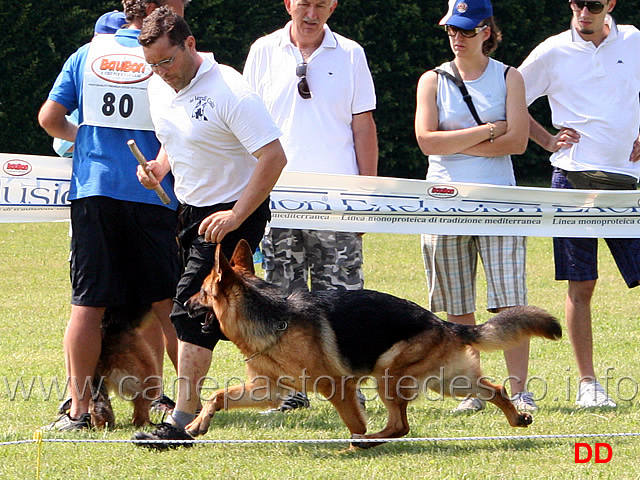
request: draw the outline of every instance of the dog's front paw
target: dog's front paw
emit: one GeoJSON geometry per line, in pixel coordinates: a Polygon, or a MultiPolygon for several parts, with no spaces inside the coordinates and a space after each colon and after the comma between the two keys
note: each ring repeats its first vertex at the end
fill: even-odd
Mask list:
{"type": "MultiPolygon", "coordinates": [[[[386,442],[365,442],[351,441],[351,448],[364,449],[368,449],[382,444],[386,442]]],[[[351,439],[363,439],[370,438],[366,435],[362,434],[352,434],[351,439]]]]}
{"type": "Polygon", "coordinates": [[[522,427],[526,427],[532,423],[533,421],[533,417],[528,413],[519,413],[517,419],[517,425],[515,426],[522,427]]]}
{"type": "Polygon", "coordinates": [[[194,437],[206,434],[208,431],[212,416],[213,415],[209,415],[203,410],[194,420],[185,427],[185,431],[194,437]]]}
{"type": "MultiPolygon", "coordinates": [[[[367,442],[362,442],[352,441],[350,445],[351,445],[352,448],[364,449],[368,448],[370,444],[367,442]]],[[[359,434],[352,434],[351,439],[360,439],[365,437],[365,435],[359,434]]]]}

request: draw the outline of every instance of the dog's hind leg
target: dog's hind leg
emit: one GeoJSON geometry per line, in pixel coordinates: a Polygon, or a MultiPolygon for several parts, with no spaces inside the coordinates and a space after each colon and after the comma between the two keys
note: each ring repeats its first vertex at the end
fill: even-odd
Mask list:
{"type": "Polygon", "coordinates": [[[162,382],[160,378],[156,376],[150,376],[142,384],[141,391],[137,392],[133,401],[134,409],[132,417],[132,422],[134,426],[141,427],[151,423],[150,416],[150,408],[153,399],[157,398],[162,391],[162,382]]]}
{"type": "MultiPolygon", "coordinates": [[[[365,435],[355,435],[351,438],[358,439],[394,438],[402,437],[407,434],[410,429],[407,417],[407,411],[408,401],[397,398],[390,398],[380,397],[387,409],[388,415],[387,424],[384,429],[376,433],[365,435]]],[[[364,449],[380,445],[386,442],[358,442],[356,441],[351,443],[352,446],[364,449]]]]}
{"type": "Polygon", "coordinates": [[[107,388],[102,377],[98,377],[94,381],[94,385],[97,391],[97,392],[92,399],[89,406],[89,411],[91,415],[91,423],[94,428],[115,428],[115,417],[110,400],[107,388]]]}
{"type": "Polygon", "coordinates": [[[344,379],[340,377],[336,377],[326,382],[315,382],[316,391],[325,397],[334,407],[352,435],[363,435],[366,431],[366,417],[362,406],[357,396],[355,383],[344,379]]]}

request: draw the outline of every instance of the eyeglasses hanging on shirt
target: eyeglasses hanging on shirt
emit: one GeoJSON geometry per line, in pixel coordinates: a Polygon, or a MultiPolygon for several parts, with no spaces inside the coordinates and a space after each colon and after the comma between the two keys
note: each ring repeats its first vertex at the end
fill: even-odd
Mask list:
{"type": "Polygon", "coordinates": [[[300,78],[300,81],[298,82],[297,89],[300,96],[304,99],[309,99],[312,97],[306,77],[307,69],[307,64],[308,63],[304,62],[297,65],[296,70],[296,76],[300,78]]]}

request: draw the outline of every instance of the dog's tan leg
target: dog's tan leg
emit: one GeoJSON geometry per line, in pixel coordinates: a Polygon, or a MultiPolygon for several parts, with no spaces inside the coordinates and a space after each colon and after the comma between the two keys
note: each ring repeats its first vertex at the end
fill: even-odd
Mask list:
{"type": "Polygon", "coordinates": [[[107,389],[104,383],[100,382],[99,392],[96,398],[92,399],[89,406],[89,411],[91,415],[91,423],[94,428],[115,428],[115,417],[110,400],[107,389]]]}
{"type": "Polygon", "coordinates": [[[198,416],[186,428],[187,432],[193,436],[205,434],[208,430],[212,419],[216,412],[220,410],[228,410],[238,408],[265,408],[274,407],[278,405],[280,401],[276,390],[270,389],[271,385],[267,386],[263,383],[255,383],[245,382],[244,384],[232,386],[227,388],[218,390],[207,400],[198,416]]]}
{"type": "MultiPolygon", "coordinates": [[[[383,438],[398,438],[407,434],[410,430],[407,416],[407,412],[408,401],[397,397],[393,398],[389,397],[387,391],[387,396],[381,394],[380,397],[387,409],[388,415],[387,425],[380,431],[372,434],[364,435],[354,435],[351,437],[355,439],[362,438],[368,439],[383,438]]],[[[386,442],[357,442],[352,442],[352,446],[364,449],[380,445],[386,442]]]]}
{"type": "Polygon", "coordinates": [[[134,407],[132,418],[132,424],[137,427],[141,427],[145,425],[150,424],[150,417],[149,413],[151,401],[144,399],[142,394],[133,401],[134,407]]]}
{"type": "Polygon", "coordinates": [[[153,315],[153,322],[137,333],[139,340],[137,344],[138,348],[140,348],[136,373],[140,376],[139,381],[142,382],[141,390],[137,395],[134,401],[134,409],[132,422],[135,426],[140,427],[151,423],[150,418],[150,412],[151,402],[162,395],[163,390],[162,379],[162,370],[164,351],[164,341],[159,320],[153,315]],[[142,356],[142,346],[146,347],[147,354],[142,356]]]}
{"type": "Polygon", "coordinates": [[[342,383],[340,377],[333,379],[332,385],[325,384],[324,382],[316,385],[317,391],[330,401],[349,430],[353,439],[364,436],[366,432],[366,417],[363,409],[357,397],[355,384],[351,382],[342,383]]]}
{"type": "Polygon", "coordinates": [[[514,427],[526,427],[532,423],[533,419],[529,413],[523,412],[518,412],[509,398],[504,388],[499,385],[491,383],[482,377],[478,382],[478,383],[483,385],[485,389],[494,391],[495,393],[488,401],[492,403],[502,410],[508,420],[510,425],[514,427]]]}

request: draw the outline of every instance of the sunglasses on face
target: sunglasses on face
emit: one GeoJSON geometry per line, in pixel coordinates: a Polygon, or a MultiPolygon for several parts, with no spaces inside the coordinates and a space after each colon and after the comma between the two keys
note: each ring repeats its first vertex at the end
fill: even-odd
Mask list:
{"type": "Polygon", "coordinates": [[[299,95],[304,99],[309,99],[312,97],[306,77],[307,67],[307,63],[304,62],[297,65],[296,70],[296,76],[300,78],[297,88],[299,95]]]}
{"type": "Polygon", "coordinates": [[[460,33],[463,37],[468,38],[472,38],[476,36],[481,32],[485,30],[489,25],[485,25],[481,27],[477,27],[473,29],[463,29],[453,26],[449,25],[445,25],[444,28],[448,36],[455,37],[457,33],[460,33]]]}
{"type": "Polygon", "coordinates": [[[598,1],[575,1],[570,1],[571,5],[575,10],[582,11],[586,7],[590,13],[597,14],[601,13],[606,5],[598,1]]]}

